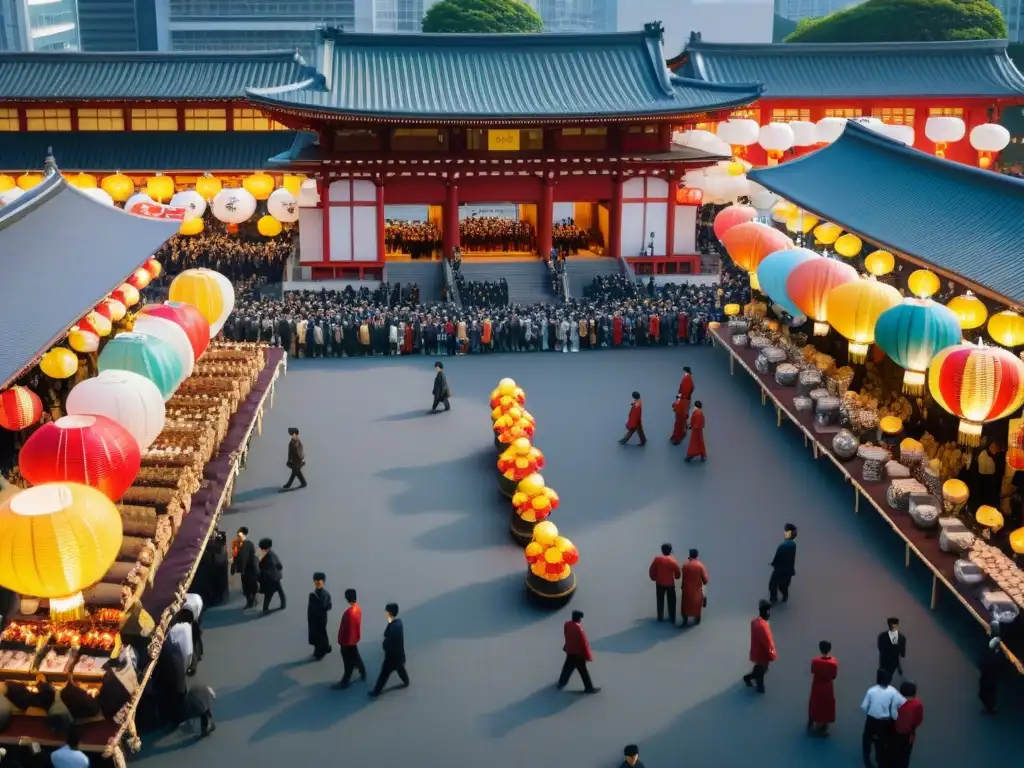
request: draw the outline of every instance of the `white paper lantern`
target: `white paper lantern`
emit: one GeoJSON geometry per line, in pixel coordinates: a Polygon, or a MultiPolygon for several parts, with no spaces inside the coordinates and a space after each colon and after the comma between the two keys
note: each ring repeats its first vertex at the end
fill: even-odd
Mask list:
{"type": "Polygon", "coordinates": [[[100,188],[86,188],[70,187],[76,191],[84,195],[103,205],[114,206],[114,199],[104,190],[100,188]]]}
{"type": "Polygon", "coordinates": [[[299,204],[300,208],[316,207],[320,201],[320,196],[317,187],[317,182],[313,179],[305,179],[301,185],[299,199],[299,204]]]}
{"type": "Polygon", "coordinates": [[[750,183],[745,175],[725,176],[725,182],[723,186],[724,196],[729,202],[735,202],[742,197],[748,197],[750,193],[750,183]]]}
{"type": "Polygon", "coordinates": [[[136,205],[142,203],[150,205],[158,205],[147,193],[137,193],[128,198],[124,205],[124,210],[130,213],[136,205]]]}
{"type": "Polygon", "coordinates": [[[98,415],[110,418],[126,429],[138,442],[141,450],[145,451],[153,443],[164,427],[166,410],[163,398],[157,386],[150,380],[138,374],[122,370],[106,370],[92,378],[83,380],[72,389],[67,398],[66,411],[68,415],[98,415]]]}
{"type": "Polygon", "coordinates": [[[795,137],[793,129],[789,124],[782,122],[773,122],[759,128],[758,142],[765,150],[783,152],[792,148],[795,143],[795,137]]]}
{"type": "Polygon", "coordinates": [[[938,144],[946,144],[958,141],[964,137],[966,130],[963,120],[957,117],[929,117],[926,122],[925,129],[926,137],[932,142],[938,144]]]}
{"type": "Polygon", "coordinates": [[[760,212],[769,212],[772,208],[779,200],[779,196],[764,188],[754,188],[754,183],[751,181],[751,191],[750,195],[751,205],[760,212]]]}
{"type": "Polygon", "coordinates": [[[286,189],[282,187],[272,192],[267,201],[267,209],[269,214],[278,221],[282,223],[293,223],[297,221],[299,216],[299,204],[295,197],[286,189]]]}
{"type": "Polygon", "coordinates": [[[717,124],[717,137],[731,146],[745,147],[757,143],[760,127],[756,120],[741,118],[731,118],[726,121],[717,124]]]}
{"type": "Polygon", "coordinates": [[[214,322],[210,323],[210,334],[212,338],[218,334],[225,324],[233,309],[235,302],[235,293],[234,288],[230,280],[226,276],[216,271],[202,268],[197,271],[210,275],[218,284],[221,290],[223,306],[220,316],[214,322]]]}
{"type": "Polygon", "coordinates": [[[885,123],[880,119],[872,117],[859,117],[855,118],[850,118],[850,121],[858,124],[873,131],[884,134],[885,128],[885,123]]]}
{"type": "Polygon", "coordinates": [[[674,144],[699,150],[714,155],[729,156],[733,153],[731,147],[719,137],[709,131],[696,129],[674,134],[673,139],[674,144]]]}
{"type": "Polygon", "coordinates": [[[138,314],[133,328],[133,332],[157,338],[167,342],[182,362],[183,380],[193,372],[195,362],[194,351],[189,338],[182,327],[173,321],[157,316],[145,314],[138,314]]]}
{"type": "Polygon", "coordinates": [[[913,127],[908,125],[885,125],[883,133],[889,138],[902,143],[908,146],[913,146],[915,138],[915,132],[913,127]]]}
{"type": "Polygon", "coordinates": [[[794,147],[804,147],[813,146],[818,143],[817,134],[817,127],[813,122],[807,121],[791,121],[789,124],[794,136],[794,147]]]}
{"type": "Polygon", "coordinates": [[[847,120],[846,118],[832,117],[826,117],[816,123],[817,144],[830,144],[840,137],[845,129],[847,120]]]}
{"type": "Polygon", "coordinates": [[[972,129],[969,139],[972,147],[980,152],[1000,152],[1008,146],[1011,137],[1009,131],[1001,125],[992,123],[979,125],[972,129]]]}
{"type": "Polygon", "coordinates": [[[0,194],[0,207],[2,207],[13,203],[25,193],[23,189],[15,187],[0,194]]]}
{"type": "Polygon", "coordinates": [[[190,189],[175,193],[168,204],[172,207],[184,208],[186,212],[184,217],[184,221],[188,221],[202,217],[206,210],[207,204],[204,198],[194,189],[190,189]]]}
{"type": "Polygon", "coordinates": [[[247,190],[239,188],[225,188],[213,198],[211,209],[215,218],[226,224],[241,224],[248,220],[255,212],[257,205],[256,199],[247,190]]]}

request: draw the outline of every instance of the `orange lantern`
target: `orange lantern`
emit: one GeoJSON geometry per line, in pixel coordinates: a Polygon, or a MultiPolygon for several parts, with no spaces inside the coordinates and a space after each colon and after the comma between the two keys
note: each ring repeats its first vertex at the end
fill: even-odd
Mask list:
{"type": "Polygon", "coordinates": [[[159,173],[147,180],[146,191],[150,198],[155,201],[161,203],[166,203],[175,194],[175,186],[173,178],[159,173]]]}
{"type": "Polygon", "coordinates": [[[676,191],[676,199],[677,203],[682,205],[697,206],[701,205],[703,198],[703,192],[701,189],[685,187],[679,187],[676,191]]]}
{"type": "Polygon", "coordinates": [[[79,189],[93,189],[97,188],[98,184],[96,177],[90,174],[81,172],[72,176],[66,177],[69,184],[79,189]]]}
{"type": "Polygon", "coordinates": [[[90,332],[100,337],[107,337],[112,331],[112,324],[111,319],[96,311],[91,311],[77,323],[77,327],[84,331],[90,332]]]}
{"type": "Polygon", "coordinates": [[[839,285],[852,282],[859,279],[856,269],[849,265],[832,259],[820,258],[806,261],[797,265],[786,279],[786,293],[804,315],[814,321],[814,335],[823,336],[828,334],[830,327],[828,323],[827,298],[830,292],[839,285]]]}
{"type": "Polygon", "coordinates": [[[720,240],[725,232],[737,225],[753,221],[757,216],[757,210],[751,206],[739,205],[731,205],[724,208],[715,216],[713,224],[714,233],[720,240]]]}
{"type": "Polygon", "coordinates": [[[75,325],[68,333],[68,342],[70,347],[76,352],[84,354],[95,352],[98,350],[100,338],[97,334],[90,330],[85,330],[75,325]]]}
{"type": "Polygon", "coordinates": [[[23,190],[27,191],[35,187],[41,183],[43,179],[42,174],[27,172],[18,177],[16,181],[18,187],[23,190]]]}
{"type": "MultiPolygon", "coordinates": [[[[127,312],[126,306],[121,302],[112,298],[107,298],[100,304],[104,309],[103,314],[109,318],[114,323],[121,321],[125,316],[127,312]]],[[[95,309],[99,312],[99,306],[95,309]]]]}
{"type": "Polygon", "coordinates": [[[304,175],[284,174],[282,182],[282,187],[288,191],[296,200],[300,197],[302,183],[307,179],[304,175]]]}
{"type": "Polygon", "coordinates": [[[266,173],[258,172],[244,178],[242,186],[247,191],[257,200],[266,200],[273,191],[275,186],[273,177],[266,173]]]}
{"type": "Polygon", "coordinates": [[[222,190],[222,184],[220,180],[208,173],[198,179],[195,186],[196,191],[206,200],[209,202],[222,190]]]}
{"type": "Polygon", "coordinates": [[[42,415],[43,407],[40,398],[33,392],[25,387],[16,385],[0,393],[0,427],[12,431],[20,431],[36,423],[42,415]]]}
{"type": "Polygon", "coordinates": [[[750,274],[751,289],[759,290],[756,274],[757,268],[763,259],[774,252],[795,247],[792,240],[778,230],[756,221],[751,221],[733,226],[725,231],[720,239],[724,248],[736,264],[750,274]]]}

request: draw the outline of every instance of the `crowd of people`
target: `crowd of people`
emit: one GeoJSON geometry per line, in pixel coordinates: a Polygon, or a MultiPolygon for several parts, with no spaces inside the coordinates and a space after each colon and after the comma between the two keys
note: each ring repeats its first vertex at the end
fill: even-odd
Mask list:
{"type": "Polygon", "coordinates": [[[232,235],[218,232],[205,232],[199,235],[189,236],[178,235],[168,240],[154,256],[163,266],[162,280],[166,280],[189,268],[207,268],[222,273],[234,282],[253,281],[268,283],[278,283],[283,280],[286,263],[292,253],[293,245],[292,239],[283,235],[276,238],[250,237],[243,234],[232,235]]]}
{"type": "Polygon", "coordinates": [[[442,248],[442,235],[440,230],[434,223],[423,221],[389,220],[385,221],[385,248],[387,253],[407,253],[413,260],[424,259],[430,259],[442,248]]]}
{"type": "Polygon", "coordinates": [[[535,252],[535,234],[533,226],[529,222],[494,216],[474,216],[460,221],[460,244],[465,251],[502,252],[535,252]]]}
{"type": "Polygon", "coordinates": [[[574,255],[589,248],[591,240],[591,234],[577,226],[572,218],[567,218],[554,224],[552,234],[552,242],[554,250],[564,258],[568,255],[574,255]]]}

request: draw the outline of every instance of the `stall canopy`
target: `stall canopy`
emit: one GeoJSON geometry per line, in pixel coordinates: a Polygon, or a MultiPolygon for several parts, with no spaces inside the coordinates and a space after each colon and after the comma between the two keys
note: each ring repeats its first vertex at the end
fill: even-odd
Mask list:
{"type": "Polygon", "coordinates": [[[0,336],[0,389],[6,386],[51,346],[60,341],[70,327],[125,279],[177,231],[180,222],[143,218],[97,202],[71,186],[55,171],[13,204],[0,208],[0,336]]]}
{"type": "Polygon", "coordinates": [[[902,256],[969,284],[980,291],[1024,306],[1024,261],[1019,254],[1024,238],[1024,181],[929,155],[883,136],[851,120],[834,143],[800,158],[779,165],[750,172],[749,178],[797,205],[902,256]]]}

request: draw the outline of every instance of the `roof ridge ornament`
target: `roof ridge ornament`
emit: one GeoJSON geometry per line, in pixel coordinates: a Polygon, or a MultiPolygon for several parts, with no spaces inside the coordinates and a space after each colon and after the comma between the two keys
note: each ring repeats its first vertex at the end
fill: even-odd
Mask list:
{"type": "Polygon", "coordinates": [[[47,154],[44,163],[44,177],[51,177],[58,174],[58,167],[53,152],[52,146],[47,146],[47,154]]]}
{"type": "Polygon", "coordinates": [[[652,21],[644,24],[644,33],[646,37],[658,38],[664,43],[664,27],[661,21],[652,21]]]}

